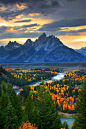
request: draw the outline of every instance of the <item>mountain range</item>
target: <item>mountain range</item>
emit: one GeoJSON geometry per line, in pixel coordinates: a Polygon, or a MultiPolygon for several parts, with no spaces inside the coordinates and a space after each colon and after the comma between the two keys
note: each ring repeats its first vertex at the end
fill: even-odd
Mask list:
{"type": "Polygon", "coordinates": [[[86,58],[86,47],[82,47],[81,49],[75,49],[75,51],[76,51],[82,55],[86,58]]]}
{"type": "Polygon", "coordinates": [[[11,41],[5,46],[1,46],[0,49],[0,62],[2,63],[6,63],[6,62],[10,63],[14,62],[18,63],[23,62],[32,63],[36,63],[53,62],[74,62],[85,61],[86,58],[85,58],[84,54],[79,52],[78,50],[74,50],[66,46],[56,37],[52,35],[47,37],[45,33],[43,33],[40,37],[33,42],[33,41],[30,40],[32,39],[28,39],[23,45],[16,42],[17,41],[11,42],[11,41]]]}

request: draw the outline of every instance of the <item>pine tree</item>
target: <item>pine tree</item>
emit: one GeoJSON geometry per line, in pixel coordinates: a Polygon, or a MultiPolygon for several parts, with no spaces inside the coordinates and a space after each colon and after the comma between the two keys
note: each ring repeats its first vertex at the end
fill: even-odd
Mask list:
{"type": "MultiPolygon", "coordinates": [[[[9,127],[10,127],[9,124],[12,124],[12,121],[14,121],[12,126],[14,126],[14,124],[16,124],[16,127],[17,127],[18,124],[14,121],[14,116],[17,121],[17,117],[15,117],[15,111],[11,105],[11,103],[8,95],[7,92],[6,93],[2,92],[2,94],[0,98],[0,129],[7,129],[9,127]],[[12,111],[12,114],[9,113],[12,111]],[[11,116],[11,115],[13,115],[11,116]],[[11,119],[13,119],[11,120],[11,119]],[[13,110],[13,111],[12,110],[13,110]]],[[[15,128],[15,129],[17,129],[17,128],[15,128]]],[[[13,128],[14,129],[14,128],[13,128]]]]}
{"type": "Polygon", "coordinates": [[[86,82],[85,82],[82,87],[81,91],[79,93],[79,101],[78,101],[76,106],[77,110],[77,113],[78,115],[75,119],[74,125],[75,129],[86,129],[86,82]]]}
{"type": "Polygon", "coordinates": [[[4,129],[18,129],[18,120],[16,115],[15,114],[15,110],[12,106],[9,100],[8,106],[6,108],[4,114],[5,112],[5,120],[4,129]]]}
{"type": "Polygon", "coordinates": [[[69,129],[68,125],[66,121],[64,121],[63,124],[63,128],[68,129],[69,129]]]}
{"type": "Polygon", "coordinates": [[[18,119],[18,123],[21,124],[22,120],[22,110],[21,105],[18,99],[18,97],[15,92],[14,89],[12,89],[10,94],[9,97],[13,107],[14,107],[16,115],[18,119]]]}
{"type": "Polygon", "coordinates": [[[31,91],[30,90],[28,98],[26,99],[25,106],[25,114],[27,115],[27,119],[32,123],[33,123],[34,115],[33,117],[34,113],[34,107],[35,109],[34,104],[32,98],[33,92],[31,91]]]}
{"type": "Polygon", "coordinates": [[[59,114],[58,116],[58,111],[57,111],[53,100],[52,99],[51,95],[50,95],[49,91],[45,91],[44,85],[43,82],[40,86],[40,90],[38,92],[37,98],[35,103],[36,105],[37,111],[35,115],[37,115],[34,117],[38,118],[36,120],[36,124],[38,127],[38,129],[53,129],[57,128],[60,129],[61,127],[61,122],[59,114]]]}
{"type": "Polygon", "coordinates": [[[7,107],[8,103],[10,100],[8,94],[3,92],[1,95],[0,100],[0,104],[1,110],[3,110],[7,107]]]}

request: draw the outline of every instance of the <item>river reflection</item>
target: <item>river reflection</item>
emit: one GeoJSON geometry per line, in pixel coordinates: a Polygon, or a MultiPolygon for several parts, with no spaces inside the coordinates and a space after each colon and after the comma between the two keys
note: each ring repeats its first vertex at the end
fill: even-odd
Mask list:
{"type": "Polygon", "coordinates": [[[72,117],[62,117],[61,120],[62,124],[65,120],[68,124],[69,125],[69,129],[71,129],[72,124],[73,124],[75,119],[72,117]]]}

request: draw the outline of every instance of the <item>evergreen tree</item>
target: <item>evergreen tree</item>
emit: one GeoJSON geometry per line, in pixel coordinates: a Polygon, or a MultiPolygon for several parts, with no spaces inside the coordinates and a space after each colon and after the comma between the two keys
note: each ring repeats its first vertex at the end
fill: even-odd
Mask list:
{"type": "MultiPolygon", "coordinates": [[[[10,119],[8,120],[8,118],[11,118],[11,115],[10,112],[8,112],[8,107],[10,108],[11,111],[11,108],[8,106],[10,104],[10,100],[9,97],[6,91],[6,93],[2,92],[2,94],[0,98],[0,129],[7,129],[9,124],[11,122],[12,125],[12,122],[10,121],[10,119]],[[8,123],[7,120],[8,120],[8,123]]],[[[15,111],[12,109],[15,117],[15,111]]],[[[13,115],[12,115],[12,118],[14,120],[13,115]]],[[[17,120],[17,118],[16,119],[17,120]]],[[[16,124],[16,123],[15,123],[16,124]]],[[[17,125],[16,125],[17,126],[17,125]]]]}
{"type": "Polygon", "coordinates": [[[64,121],[63,124],[63,128],[68,129],[69,129],[68,125],[66,121],[64,121]]]}
{"type": "Polygon", "coordinates": [[[86,82],[85,82],[82,87],[81,91],[79,93],[79,101],[78,101],[76,106],[78,115],[75,119],[74,125],[75,129],[86,129],[86,82]]]}
{"type": "Polygon", "coordinates": [[[31,91],[30,90],[28,98],[26,99],[25,106],[25,113],[27,116],[27,118],[32,124],[33,122],[34,115],[33,117],[34,113],[34,104],[32,98],[33,92],[31,91]]]}
{"type": "Polygon", "coordinates": [[[1,95],[0,100],[0,107],[2,111],[7,107],[8,103],[10,100],[8,94],[3,92],[1,95]]]}
{"type": "Polygon", "coordinates": [[[58,111],[57,111],[53,100],[52,99],[51,95],[50,95],[49,91],[45,91],[44,85],[43,82],[40,86],[40,90],[38,92],[37,98],[35,103],[36,105],[37,110],[35,114],[36,115],[35,117],[37,118],[35,122],[34,120],[34,124],[36,121],[36,125],[38,126],[38,129],[56,129],[56,128],[60,129],[61,127],[61,122],[59,114],[58,116],[58,111]]]}
{"type": "Polygon", "coordinates": [[[5,120],[4,129],[18,129],[18,120],[16,115],[15,114],[15,110],[12,106],[9,100],[8,106],[6,108],[4,114],[5,112],[5,120]]]}
{"type": "Polygon", "coordinates": [[[10,94],[9,97],[13,107],[14,107],[16,115],[18,119],[18,123],[21,124],[22,120],[22,108],[20,103],[18,99],[18,97],[15,92],[14,89],[12,89],[10,94]]]}

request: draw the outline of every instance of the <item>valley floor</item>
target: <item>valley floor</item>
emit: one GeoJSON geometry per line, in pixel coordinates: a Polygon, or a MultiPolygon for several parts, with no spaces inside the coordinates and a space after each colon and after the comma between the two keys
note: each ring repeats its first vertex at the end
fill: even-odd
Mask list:
{"type": "Polygon", "coordinates": [[[19,69],[28,70],[26,69],[37,68],[56,68],[63,69],[67,69],[67,71],[70,71],[80,69],[86,70],[86,62],[63,62],[59,63],[2,63],[4,64],[0,63],[0,66],[11,68],[9,67],[14,68],[18,67],[19,69]]]}

